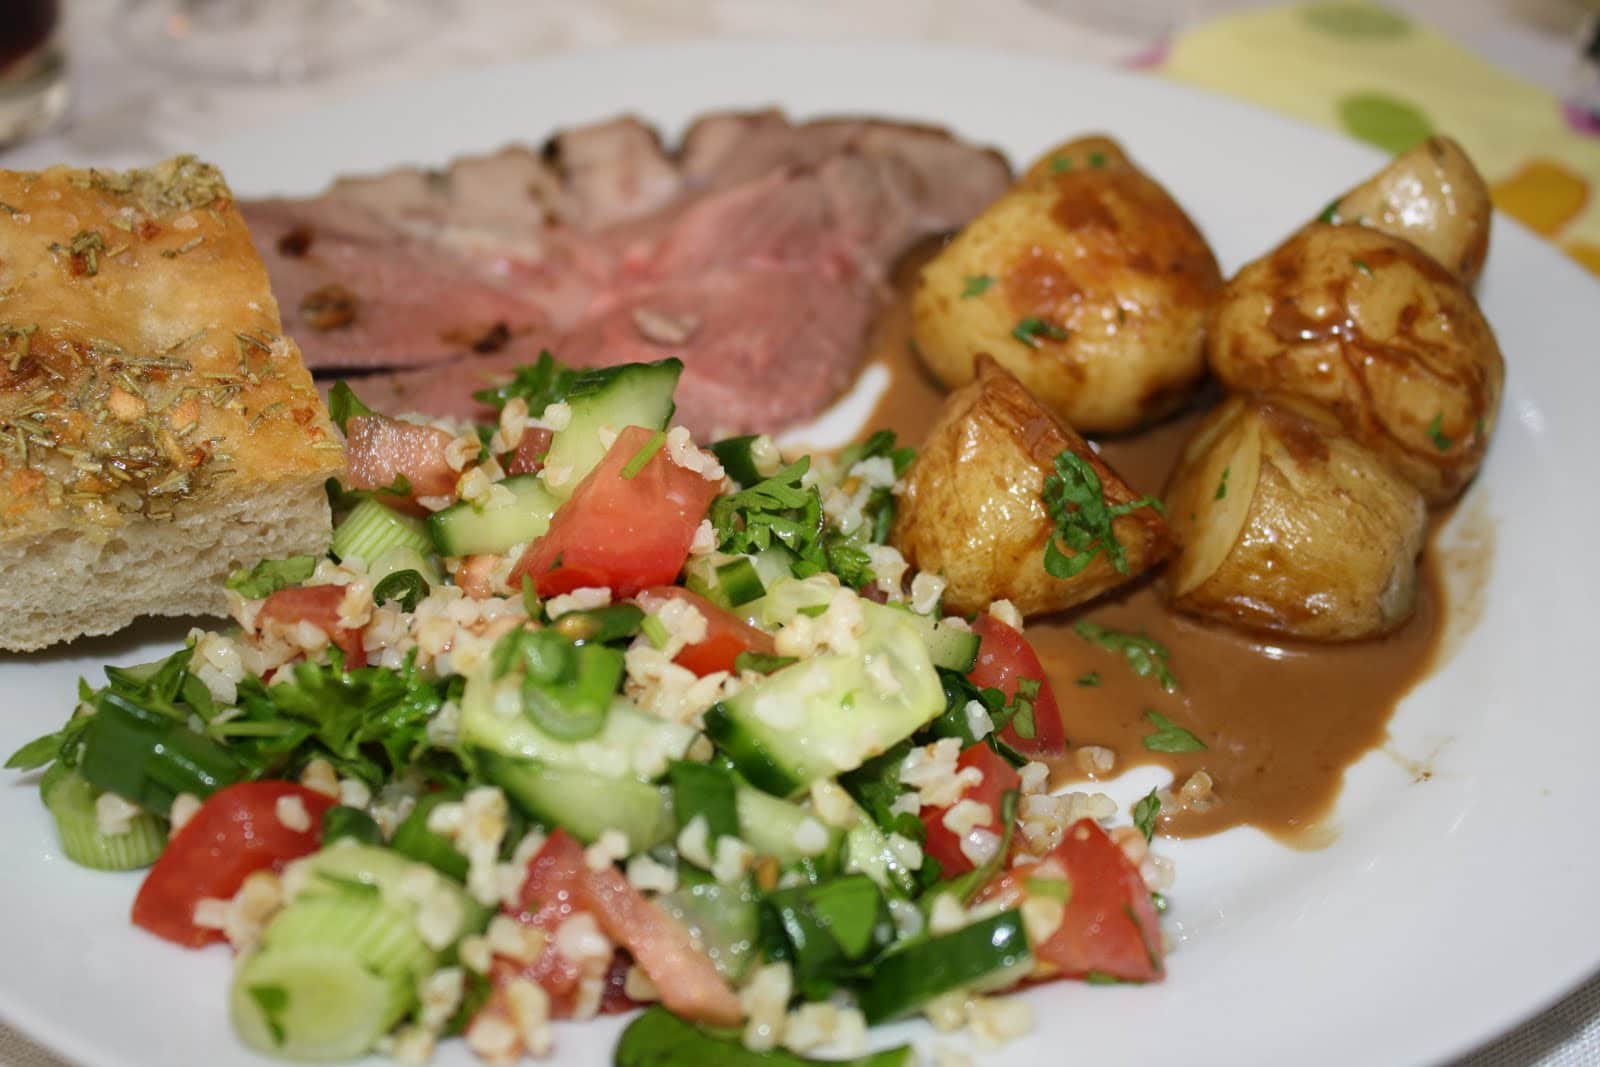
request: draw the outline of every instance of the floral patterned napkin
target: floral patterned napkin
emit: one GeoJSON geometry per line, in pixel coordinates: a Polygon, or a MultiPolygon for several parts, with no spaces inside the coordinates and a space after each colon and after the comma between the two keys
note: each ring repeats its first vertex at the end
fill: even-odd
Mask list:
{"type": "Polygon", "coordinates": [[[1326,0],[1278,7],[1215,20],[1181,34],[1150,64],[1169,77],[1240,97],[1347,134],[1391,152],[1402,151],[1433,132],[1448,133],[1461,143],[1489,180],[1496,206],[1553,242],[1600,277],[1600,205],[1593,193],[1600,184],[1600,127],[1539,88],[1522,81],[1390,8],[1352,0],[1326,0]]]}

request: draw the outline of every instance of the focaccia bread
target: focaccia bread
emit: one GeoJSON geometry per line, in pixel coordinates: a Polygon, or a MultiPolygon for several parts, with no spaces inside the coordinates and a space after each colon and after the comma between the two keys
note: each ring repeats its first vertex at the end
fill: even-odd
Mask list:
{"type": "Polygon", "coordinates": [[[284,335],[265,271],[227,186],[216,167],[182,156],[146,170],[121,173],[60,167],[37,173],[0,171],[0,649],[31,650],[82,635],[112,633],[140,616],[224,613],[224,579],[233,570],[270,557],[326,551],[331,521],[322,483],[343,468],[342,447],[294,343],[284,335]]]}

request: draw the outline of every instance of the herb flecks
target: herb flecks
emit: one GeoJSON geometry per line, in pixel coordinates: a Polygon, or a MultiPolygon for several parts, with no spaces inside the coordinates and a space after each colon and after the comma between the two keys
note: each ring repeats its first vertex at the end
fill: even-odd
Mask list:
{"type": "Polygon", "coordinates": [[[1446,453],[1455,443],[1454,439],[1443,432],[1443,413],[1435,414],[1433,419],[1429,424],[1426,432],[1431,442],[1438,451],[1446,453]]]}
{"type": "Polygon", "coordinates": [[[985,275],[969,275],[964,278],[964,283],[961,295],[962,299],[974,298],[983,295],[993,284],[995,280],[993,276],[985,275]]]}
{"type": "Polygon", "coordinates": [[[1144,836],[1147,842],[1153,838],[1157,818],[1161,809],[1161,803],[1156,789],[1152,788],[1150,792],[1135,804],[1132,815],[1134,825],[1144,836]]]}
{"type": "Polygon", "coordinates": [[[56,255],[68,255],[71,274],[91,277],[98,274],[100,256],[106,248],[102,235],[97,230],[83,230],[74,235],[68,244],[63,245],[58,242],[49,245],[50,251],[56,255]]]}
{"type": "Polygon", "coordinates": [[[1143,738],[1144,747],[1149,751],[1172,754],[1207,750],[1207,746],[1192,732],[1177,725],[1157,711],[1148,708],[1143,715],[1156,727],[1156,732],[1143,738]]]}
{"type": "Polygon", "coordinates": [[[1336,199],[1329,202],[1318,215],[1316,221],[1326,224],[1337,224],[1340,220],[1338,209],[1340,201],[1336,199]]]}
{"type": "Polygon", "coordinates": [[[1113,630],[1083,618],[1075,624],[1075,632],[1083,639],[1105,650],[1122,656],[1137,676],[1156,680],[1166,692],[1177,692],[1179,685],[1168,664],[1169,652],[1164,646],[1147,635],[1113,630]]]}
{"type": "Polygon", "coordinates": [[[1214,495],[1214,500],[1222,500],[1226,497],[1228,489],[1228,484],[1231,467],[1225,466],[1220,476],[1217,488],[1214,495]]]}
{"type": "Polygon", "coordinates": [[[1067,579],[1081,573],[1097,555],[1103,554],[1116,572],[1124,575],[1130,572],[1125,550],[1114,531],[1114,520],[1140,508],[1151,507],[1159,513],[1162,509],[1159,500],[1149,496],[1114,505],[1106,501],[1102,482],[1091,464],[1069,449],[1064,449],[1055,459],[1055,472],[1046,478],[1041,498],[1055,525],[1055,534],[1046,544],[1043,568],[1053,577],[1067,579]]]}
{"type": "Polygon", "coordinates": [[[1029,316],[1020,320],[1011,331],[1013,337],[1030,348],[1039,348],[1042,342],[1041,338],[1059,342],[1067,340],[1070,335],[1066,329],[1046,319],[1035,316],[1029,316]]]}
{"type": "Polygon", "coordinates": [[[1362,259],[1356,258],[1351,261],[1353,267],[1360,273],[1369,278],[1373,276],[1372,268],[1362,259]]]}

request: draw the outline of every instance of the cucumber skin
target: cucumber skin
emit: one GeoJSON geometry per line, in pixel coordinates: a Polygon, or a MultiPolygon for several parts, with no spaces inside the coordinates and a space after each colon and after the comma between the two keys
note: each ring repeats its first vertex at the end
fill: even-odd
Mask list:
{"type": "Polygon", "coordinates": [[[858,1002],[869,1026],[904,1015],[931,998],[958,989],[990,991],[1006,987],[1023,978],[1032,969],[1033,959],[1020,911],[1013,909],[971,924],[955,931],[915,943],[879,959],[872,981],[860,988],[858,1002]]]}
{"type": "Polygon", "coordinates": [[[478,507],[463,500],[430,516],[425,527],[436,550],[443,556],[459,557],[471,555],[503,553],[514,545],[532,540],[544,534],[561,500],[551,492],[537,475],[527,474],[506,478],[498,484],[512,493],[514,501],[498,506],[478,507]]]}
{"type": "Polygon", "coordinates": [[[546,467],[563,468],[569,473],[559,488],[550,490],[563,501],[607,453],[599,432],[603,426],[618,431],[633,424],[657,431],[665,428],[674,410],[672,396],[683,368],[681,360],[668,359],[657,362],[630,364],[587,373],[579,379],[566,401],[572,413],[566,427],[555,433],[545,460],[546,467]],[[599,383],[590,389],[588,382],[599,383]]]}

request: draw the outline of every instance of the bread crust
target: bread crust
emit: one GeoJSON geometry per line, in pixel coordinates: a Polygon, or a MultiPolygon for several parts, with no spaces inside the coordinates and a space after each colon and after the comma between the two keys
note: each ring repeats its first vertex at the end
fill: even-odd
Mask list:
{"type": "Polygon", "coordinates": [[[128,523],[158,523],[287,483],[303,482],[310,491],[343,468],[342,447],[294,343],[284,335],[267,275],[228,187],[217,169],[192,157],[179,157],[147,169],[124,172],[54,168],[39,173],[0,171],[0,548],[63,535],[111,546],[128,523]]]}

